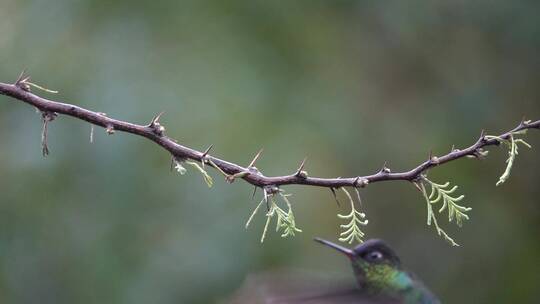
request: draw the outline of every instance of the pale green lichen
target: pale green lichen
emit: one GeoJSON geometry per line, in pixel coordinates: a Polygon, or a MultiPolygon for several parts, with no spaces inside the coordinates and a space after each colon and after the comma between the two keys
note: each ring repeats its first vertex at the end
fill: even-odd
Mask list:
{"type": "MultiPolygon", "coordinates": [[[[347,224],[340,225],[341,228],[345,230],[340,233],[339,241],[344,242],[351,244],[356,240],[357,242],[362,243],[364,234],[360,228],[361,225],[364,226],[368,224],[368,219],[362,220],[365,218],[365,214],[356,210],[353,198],[350,194],[344,187],[340,189],[345,193],[349,200],[351,209],[351,212],[345,215],[340,214],[336,215],[341,219],[350,220],[347,224]]],[[[360,198],[358,191],[358,198],[360,198]]]]}
{"type": "Polygon", "coordinates": [[[208,174],[206,170],[200,166],[197,162],[189,161],[185,161],[187,162],[185,163],[190,165],[199,171],[202,175],[204,180],[209,188],[211,188],[213,185],[213,181],[212,177],[208,174]]]}
{"type": "Polygon", "coordinates": [[[458,189],[457,185],[450,188],[450,183],[439,184],[431,181],[424,176],[422,176],[421,180],[416,183],[423,195],[426,201],[427,211],[427,225],[429,226],[433,223],[436,229],[438,235],[442,237],[453,246],[459,246],[438,224],[435,212],[433,210],[432,205],[442,202],[441,206],[438,212],[441,213],[448,209],[448,219],[450,223],[455,219],[456,224],[460,227],[462,226],[464,220],[468,220],[469,216],[465,213],[473,209],[472,208],[459,205],[457,202],[463,201],[464,195],[452,196],[452,194],[458,189]],[[431,189],[430,193],[428,196],[424,183],[430,184],[431,189]]]}
{"type": "Polygon", "coordinates": [[[503,139],[497,136],[492,136],[488,135],[484,137],[487,139],[494,139],[501,143],[505,144],[509,149],[508,153],[508,157],[506,161],[506,166],[505,170],[495,185],[498,186],[507,181],[509,177],[514,164],[514,162],[518,154],[518,144],[521,144],[531,149],[531,145],[524,140],[515,138],[516,135],[525,135],[527,130],[522,130],[520,131],[511,133],[508,139],[503,139]]]}
{"type": "Polygon", "coordinates": [[[278,191],[278,193],[285,203],[287,207],[287,211],[281,208],[275,198],[276,194],[269,194],[262,199],[253,211],[245,225],[246,229],[248,228],[254,217],[262,205],[266,202],[268,203],[268,210],[266,214],[266,220],[261,239],[261,244],[265,240],[269,225],[273,217],[277,215],[276,226],[276,232],[282,231],[281,237],[286,238],[284,237],[295,236],[295,232],[303,232],[296,225],[294,214],[292,210],[292,206],[288,198],[291,194],[285,194],[281,191],[278,191]]]}
{"type": "Polygon", "coordinates": [[[191,161],[177,158],[175,157],[173,160],[174,169],[183,176],[187,171],[187,170],[183,165],[184,163],[189,165],[196,169],[201,173],[205,182],[209,188],[213,186],[213,180],[212,178],[203,167],[196,162],[191,161]]]}

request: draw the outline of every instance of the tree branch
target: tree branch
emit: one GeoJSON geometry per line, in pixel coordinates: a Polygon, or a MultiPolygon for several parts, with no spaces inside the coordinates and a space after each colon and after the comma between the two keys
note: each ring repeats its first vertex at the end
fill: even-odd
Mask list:
{"type": "MultiPolygon", "coordinates": [[[[294,173],[289,175],[268,177],[264,175],[253,166],[260,153],[260,151],[249,166],[245,167],[208,155],[209,150],[201,152],[179,144],[173,139],[164,135],[165,129],[159,122],[162,113],[154,117],[148,125],[139,125],[107,117],[104,113],[91,111],[71,104],[45,99],[31,93],[29,84],[36,87],[40,87],[26,81],[30,78],[19,77],[15,84],[0,83],[0,93],[31,105],[35,107],[46,116],[51,115],[61,114],[77,118],[106,129],[107,133],[111,134],[115,131],[121,131],[141,136],[151,140],[165,149],[175,158],[179,160],[188,159],[195,160],[216,168],[223,173],[227,174],[227,181],[233,182],[235,178],[240,178],[257,187],[262,187],[271,192],[283,185],[306,185],[324,187],[331,189],[343,187],[363,187],[371,183],[394,180],[415,181],[427,170],[436,166],[469,156],[480,157],[484,147],[501,144],[499,140],[485,137],[483,132],[474,144],[464,149],[454,149],[447,154],[438,157],[430,155],[428,159],[409,171],[391,173],[390,169],[385,166],[378,172],[370,175],[344,178],[327,178],[311,177],[304,171],[305,159],[294,173]]],[[[500,139],[509,139],[513,133],[528,129],[540,129],[540,120],[532,122],[523,120],[520,124],[513,129],[497,136],[500,139]]]]}

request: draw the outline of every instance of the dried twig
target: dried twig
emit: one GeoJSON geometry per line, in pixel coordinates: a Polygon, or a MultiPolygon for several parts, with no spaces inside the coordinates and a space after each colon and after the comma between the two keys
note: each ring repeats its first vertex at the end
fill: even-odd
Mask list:
{"type": "MultiPolygon", "coordinates": [[[[91,111],[74,105],[42,98],[26,90],[26,86],[20,86],[20,80],[14,84],[0,83],[0,94],[6,95],[34,106],[43,113],[50,113],[61,114],[77,118],[106,129],[107,133],[111,134],[115,131],[125,132],[148,138],[165,149],[175,157],[179,159],[189,159],[201,162],[213,167],[230,177],[240,178],[257,187],[292,185],[307,185],[337,189],[343,187],[363,187],[371,183],[395,180],[416,181],[427,169],[469,156],[476,157],[483,155],[485,147],[499,144],[500,139],[506,140],[510,138],[513,133],[528,129],[540,129],[540,120],[534,121],[523,121],[513,129],[497,136],[498,139],[486,138],[483,133],[473,145],[463,149],[453,149],[450,153],[437,157],[430,154],[430,158],[411,170],[402,172],[392,172],[385,164],[379,172],[364,176],[330,178],[310,177],[303,171],[304,163],[293,174],[289,175],[268,177],[263,175],[260,171],[249,167],[246,168],[236,164],[208,155],[208,151],[202,152],[179,144],[173,139],[165,136],[163,126],[158,122],[160,115],[156,116],[149,125],[139,125],[107,117],[103,113],[91,111]]],[[[49,153],[44,140],[43,153],[49,153]]],[[[44,119],[44,130],[46,135],[46,124],[44,119]]]]}

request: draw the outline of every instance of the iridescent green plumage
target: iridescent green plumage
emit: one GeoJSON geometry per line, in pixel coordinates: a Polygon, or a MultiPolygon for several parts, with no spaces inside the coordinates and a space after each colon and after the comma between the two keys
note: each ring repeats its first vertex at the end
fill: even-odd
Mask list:
{"type": "Polygon", "coordinates": [[[401,266],[400,260],[390,247],[381,240],[369,240],[351,250],[330,242],[320,239],[316,240],[339,251],[347,256],[351,261],[360,292],[367,297],[371,298],[373,303],[434,304],[440,304],[440,302],[414,275],[404,270],[401,266]]]}

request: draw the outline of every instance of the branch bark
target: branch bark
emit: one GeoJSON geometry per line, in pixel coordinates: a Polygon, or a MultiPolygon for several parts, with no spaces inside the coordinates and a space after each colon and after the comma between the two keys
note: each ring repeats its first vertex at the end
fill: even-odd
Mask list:
{"type": "MultiPolygon", "coordinates": [[[[469,156],[480,157],[483,148],[499,144],[499,140],[486,138],[483,131],[474,144],[464,149],[455,149],[447,154],[437,157],[432,155],[425,161],[408,171],[394,173],[385,166],[379,171],[371,175],[350,177],[330,178],[311,177],[303,170],[305,159],[295,173],[288,175],[268,177],[264,175],[253,166],[257,156],[247,168],[210,155],[209,150],[201,152],[177,143],[177,141],[165,135],[163,126],[159,123],[160,114],[153,118],[148,125],[139,125],[107,117],[104,113],[91,111],[71,104],[46,99],[30,93],[30,86],[24,82],[30,78],[19,77],[15,84],[0,83],[0,94],[8,96],[33,106],[43,113],[48,113],[53,116],[61,114],[83,120],[91,124],[105,128],[109,134],[120,131],[144,137],[154,142],[166,150],[177,159],[189,159],[205,163],[228,175],[227,181],[232,182],[236,178],[240,178],[257,187],[262,187],[269,192],[284,185],[305,185],[323,187],[332,189],[343,187],[363,187],[370,183],[395,180],[415,181],[427,170],[436,166],[469,156]]],[[[532,121],[523,120],[518,126],[497,136],[502,139],[509,139],[513,133],[528,129],[540,129],[540,120],[532,121]]]]}

